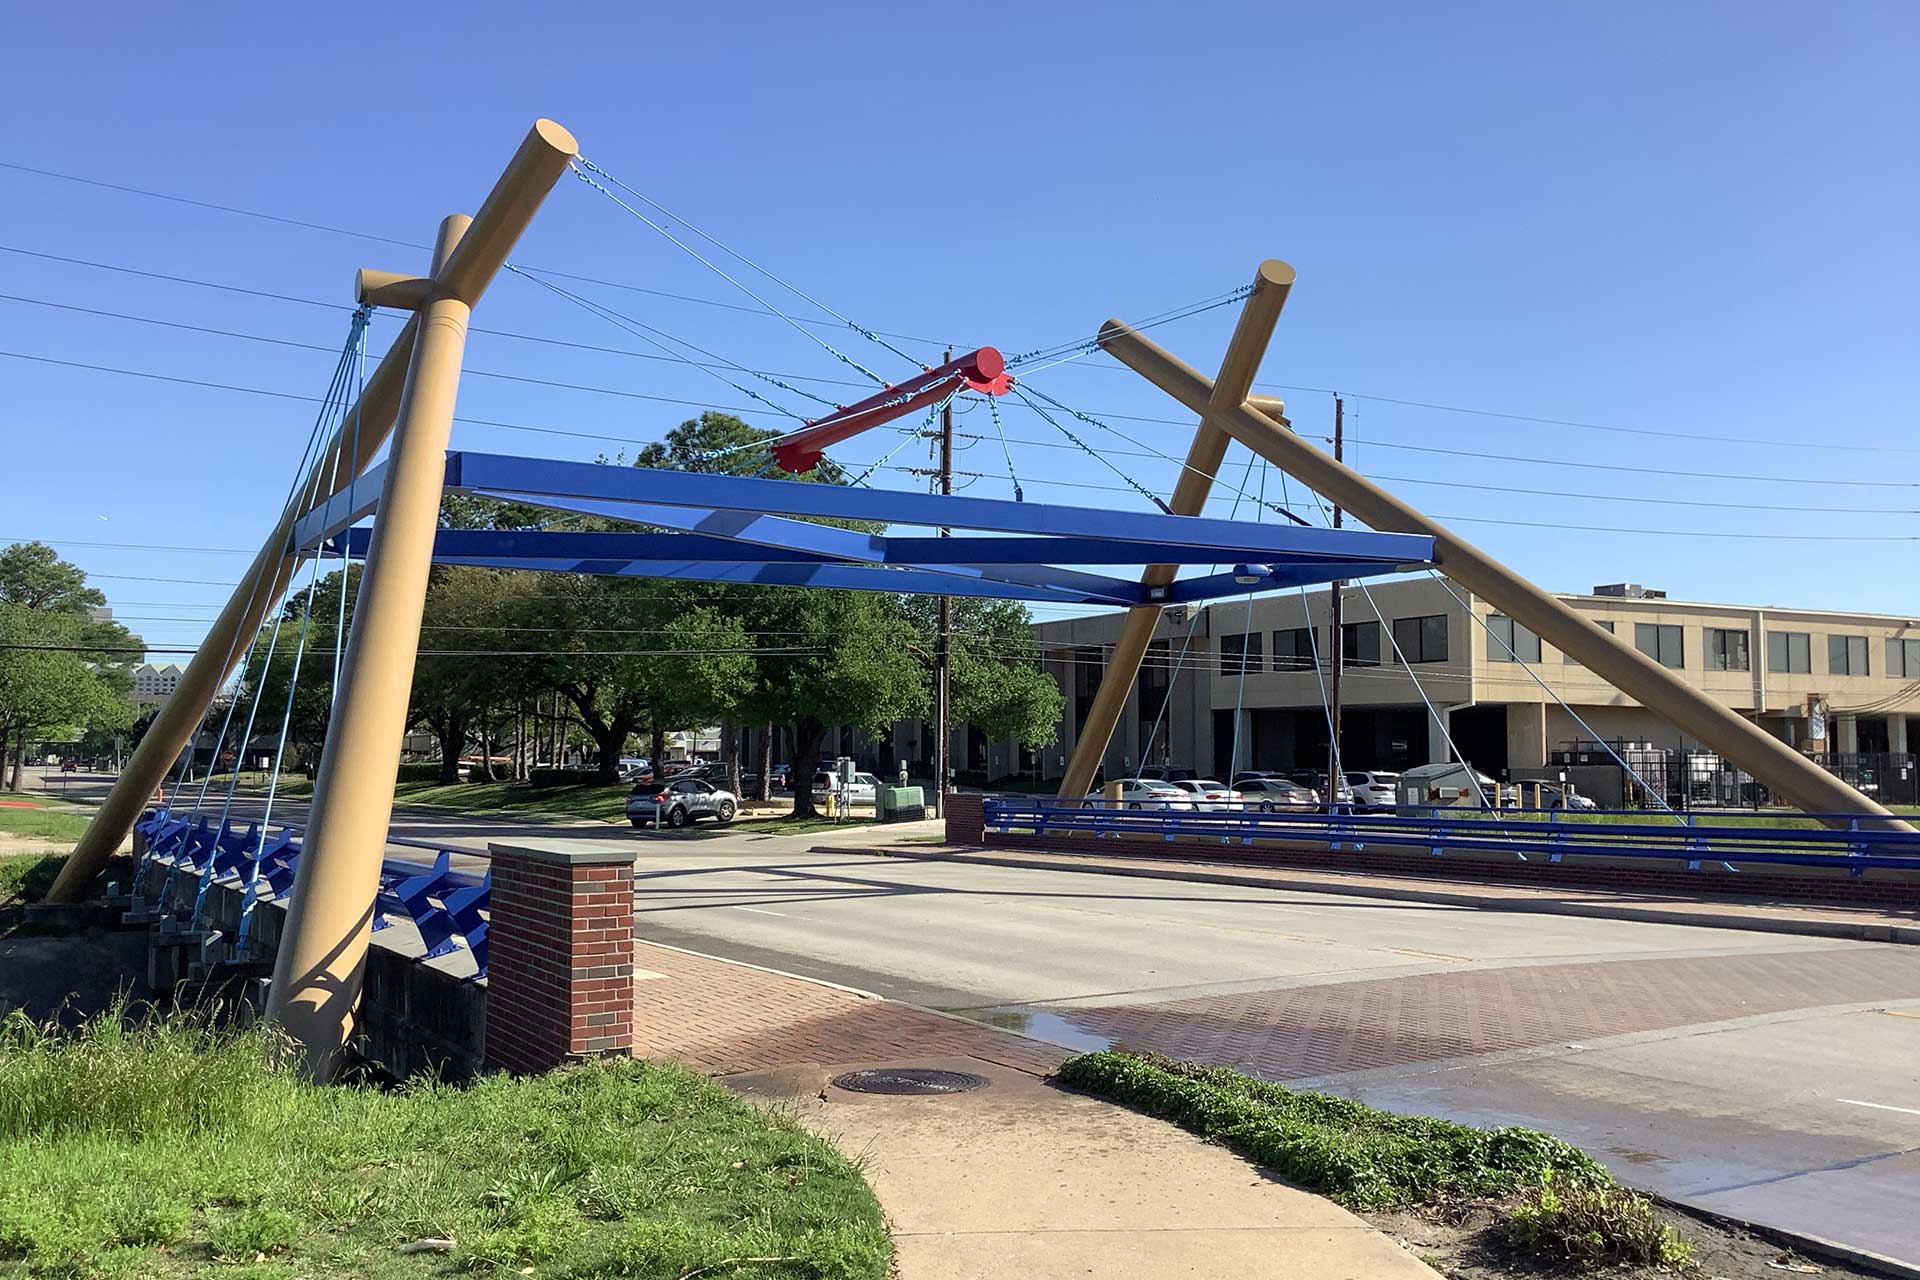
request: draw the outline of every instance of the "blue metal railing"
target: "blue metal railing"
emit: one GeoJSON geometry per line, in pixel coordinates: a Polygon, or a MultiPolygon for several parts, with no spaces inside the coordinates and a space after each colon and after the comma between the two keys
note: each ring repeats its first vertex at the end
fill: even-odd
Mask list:
{"type": "Polygon", "coordinates": [[[1736,871],[1732,863],[1842,867],[1855,878],[1870,869],[1920,871],[1920,833],[1885,829],[1873,819],[1847,815],[1801,815],[1847,822],[1847,827],[1784,827],[1741,815],[1687,814],[1677,822],[1652,821],[1641,811],[1500,810],[1497,815],[1481,809],[1422,807],[1416,811],[1366,812],[1349,806],[1264,812],[1249,805],[1202,808],[1115,807],[1099,799],[1077,801],[1021,796],[988,796],[983,799],[984,826],[989,833],[1089,833],[1092,837],[1200,841],[1253,846],[1258,840],[1325,844],[1334,852],[1372,848],[1417,850],[1439,857],[1449,853],[1500,854],[1526,861],[1538,855],[1555,864],[1571,857],[1646,858],[1682,861],[1692,871],[1711,861],[1736,871]]]}
{"type": "MultiPolygon", "coordinates": [[[[418,930],[428,958],[444,955],[464,946],[473,953],[479,979],[487,974],[491,877],[451,869],[449,851],[438,848],[432,864],[390,858],[383,860],[374,912],[374,930],[388,928],[391,916],[407,919],[418,930]]],[[[209,855],[215,858],[214,880],[245,888],[250,864],[259,862],[259,874],[252,878],[252,896],[242,910],[250,912],[256,903],[289,897],[301,852],[300,831],[284,826],[263,840],[256,826],[228,822],[216,833],[207,818],[187,822],[163,808],[149,809],[134,826],[148,844],[142,867],[151,862],[198,872],[209,855]]]]}

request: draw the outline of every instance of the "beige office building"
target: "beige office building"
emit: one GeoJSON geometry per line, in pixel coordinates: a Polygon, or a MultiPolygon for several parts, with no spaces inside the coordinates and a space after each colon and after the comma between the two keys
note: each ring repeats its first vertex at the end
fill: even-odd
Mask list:
{"type": "MultiPolygon", "coordinates": [[[[1428,577],[1344,588],[1343,767],[1395,770],[1448,758],[1449,749],[1491,774],[1539,768],[1595,740],[1653,750],[1704,749],[1665,720],[1457,586],[1428,577]]],[[[1791,744],[1824,753],[1905,755],[1920,711],[1920,620],[1880,615],[1680,601],[1625,584],[1562,597],[1570,606],[1791,744]]],[[[1168,611],[1105,757],[1106,777],[1122,776],[1147,763],[1169,763],[1223,776],[1234,769],[1323,767],[1327,758],[1328,590],[1168,611]]],[[[1058,745],[1037,755],[994,743],[967,765],[991,776],[1061,774],[1121,623],[1117,613],[1039,624],[1049,668],[1067,697],[1058,745]]]]}

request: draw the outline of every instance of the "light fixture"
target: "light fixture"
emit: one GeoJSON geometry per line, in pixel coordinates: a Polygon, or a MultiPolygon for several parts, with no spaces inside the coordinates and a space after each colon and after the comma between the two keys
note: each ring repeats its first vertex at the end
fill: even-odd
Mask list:
{"type": "Polygon", "coordinates": [[[1260,582],[1268,576],[1268,571],[1260,566],[1249,564],[1240,564],[1235,566],[1233,573],[1233,578],[1236,583],[1242,585],[1254,585],[1260,582]]]}

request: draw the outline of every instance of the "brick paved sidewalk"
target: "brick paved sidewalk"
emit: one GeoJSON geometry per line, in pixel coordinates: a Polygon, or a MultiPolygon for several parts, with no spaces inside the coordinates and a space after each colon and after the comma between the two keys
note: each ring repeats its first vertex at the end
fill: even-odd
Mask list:
{"type": "Polygon", "coordinates": [[[1920,955],[1909,949],[1849,945],[1826,951],[1510,966],[1360,980],[1149,1003],[1053,1007],[1050,1012],[1091,1035],[1196,1061],[1225,1064],[1282,1081],[1595,1039],[1831,1005],[1920,999],[1920,955]]]}
{"type": "Polygon", "coordinates": [[[635,1056],[669,1058],[709,1074],[724,1075],[797,1065],[879,1063],[910,1058],[966,1056],[1036,1074],[1051,1073],[1068,1052],[1027,1038],[908,1005],[754,967],[642,941],[635,944],[635,1056]]]}

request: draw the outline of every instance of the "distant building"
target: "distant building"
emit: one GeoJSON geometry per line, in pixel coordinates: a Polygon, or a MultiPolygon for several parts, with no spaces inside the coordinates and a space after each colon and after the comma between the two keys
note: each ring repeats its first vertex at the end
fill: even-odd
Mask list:
{"type": "MultiPolygon", "coordinates": [[[[1697,741],[1468,591],[1420,578],[1344,589],[1342,760],[1346,768],[1398,770],[1447,759],[1449,734],[1458,753],[1490,775],[1534,776],[1540,769],[1585,763],[1597,740],[1654,754],[1705,750],[1697,741]]],[[[1841,766],[1847,757],[1876,757],[1889,778],[1910,778],[1920,704],[1920,619],[1852,612],[1681,602],[1631,583],[1558,598],[1729,708],[1854,780],[1841,766]]],[[[1325,686],[1330,594],[1325,590],[1166,612],[1104,757],[1106,777],[1121,777],[1146,763],[1182,765],[1223,777],[1235,769],[1325,767],[1328,745],[1325,686]]],[[[1038,624],[1046,665],[1066,697],[1058,744],[1038,754],[968,735],[955,766],[994,779],[1017,775],[1059,777],[1093,699],[1124,615],[1108,613],[1038,624]]]]}
{"type": "MultiPolygon", "coordinates": [[[[1672,803],[1746,803],[1760,796],[1751,779],[1690,736],[1470,592],[1428,577],[1344,588],[1341,761],[1344,769],[1398,771],[1460,757],[1499,780],[1562,777],[1604,803],[1621,803],[1629,796],[1615,753],[1672,803]]],[[[1713,698],[1884,802],[1920,804],[1920,619],[1868,613],[1675,601],[1658,591],[1625,582],[1558,599],[1713,698]]],[[[1121,778],[1149,764],[1186,767],[1224,779],[1238,769],[1325,769],[1328,759],[1329,591],[1323,590],[1165,610],[1101,762],[1105,778],[1121,778]]],[[[1061,778],[1100,685],[1125,614],[1106,612],[1036,624],[1043,666],[1064,694],[1056,744],[1036,752],[956,722],[950,740],[951,768],[962,783],[990,786],[1061,778]]],[[[903,760],[914,777],[931,777],[931,724],[909,719],[877,738],[856,730],[829,730],[819,752],[826,760],[843,753],[888,778],[903,760]]],[[[757,763],[758,734],[750,738],[745,759],[757,763]]],[[[772,758],[786,761],[784,732],[772,758]]]]}
{"type": "Polygon", "coordinates": [[[151,664],[142,664],[133,670],[133,685],[132,700],[138,706],[156,706],[164,702],[176,690],[185,668],[177,664],[158,666],[151,664]]]}

